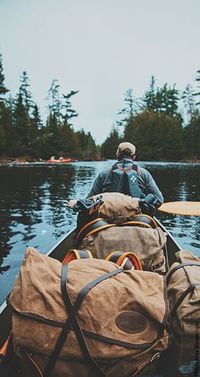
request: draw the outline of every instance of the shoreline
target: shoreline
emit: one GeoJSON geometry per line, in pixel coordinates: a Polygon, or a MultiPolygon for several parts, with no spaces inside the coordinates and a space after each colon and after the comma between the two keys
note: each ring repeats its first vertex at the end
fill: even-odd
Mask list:
{"type": "MultiPolygon", "coordinates": [[[[70,162],[60,162],[54,163],[56,162],[50,163],[49,161],[41,159],[33,159],[20,157],[18,158],[0,157],[0,166],[16,166],[39,165],[48,165],[65,165],[69,163],[75,162],[79,162],[100,161],[107,161],[107,159],[103,159],[85,160],[80,160],[74,159],[70,162]]],[[[177,161],[171,160],[139,160],[136,162],[147,163],[155,163],[184,164],[200,164],[200,160],[196,160],[192,159],[191,160],[185,159],[187,160],[181,160],[177,161]]]]}

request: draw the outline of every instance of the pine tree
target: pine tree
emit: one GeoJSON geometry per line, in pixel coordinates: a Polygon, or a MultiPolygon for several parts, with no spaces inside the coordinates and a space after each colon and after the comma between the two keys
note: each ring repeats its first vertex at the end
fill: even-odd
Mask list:
{"type": "Polygon", "coordinates": [[[144,100],[144,108],[150,111],[155,111],[156,107],[156,101],[155,86],[156,80],[154,76],[151,77],[151,78],[149,90],[146,91],[144,97],[143,102],[144,100]]]}
{"type": "Polygon", "coordinates": [[[0,53],[0,155],[5,154],[6,152],[6,126],[5,122],[6,120],[5,118],[7,113],[7,109],[5,101],[5,95],[8,91],[8,90],[5,86],[4,82],[5,78],[3,71],[2,55],[0,53]]]}
{"type": "MultiPolygon", "coordinates": [[[[200,70],[199,70],[195,73],[197,73],[195,80],[197,84],[197,92],[193,94],[195,95],[193,96],[200,97],[200,70]]],[[[200,98],[197,98],[197,102],[196,105],[200,105],[200,98]]]]}
{"type": "Polygon", "coordinates": [[[24,70],[20,79],[20,84],[18,93],[17,93],[14,105],[14,113],[13,111],[14,119],[14,128],[16,136],[15,145],[16,146],[15,151],[15,156],[29,156],[31,155],[33,139],[32,132],[31,115],[34,105],[31,92],[30,93],[29,87],[30,87],[28,75],[24,70]]]}
{"type": "Polygon", "coordinates": [[[193,114],[195,110],[194,92],[194,91],[191,85],[187,85],[185,89],[182,94],[182,98],[186,108],[186,109],[191,121],[191,119],[193,114]]]}
{"type": "Polygon", "coordinates": [[[4,97],[3,97],[8,91],[8,90],[5,86],[4,82],[5,78],[3,71],[2,55],[1,53],[0,56],[0,101],[4,99],[4,97]]]}
{"type": "Polygon", "coordinates": [[[64,102],[62,105],[63,113],[62,118],[65,124],[69,124],[69,119],[73,118],[78,116],[78,112],[73,109],[72,106],[71,101],[71,97],[78,93],[80,91],[78,90],[76,91],[71,91],[67,94],[63,94],[64,102]]]}
{"type": "Polygon", "coordinates": [[[87,133],[86,134],[82,128],[81,130],[76,132],[76,135],[78,143],[77,147],[78,157],[85,160],[91,160],[95,158],[96,154],[96,146],[93,138],[90,132],[87,133]]]}
{"type": "Polygon", "coordinates": [[[125,92],[124,99],[125,105],[122,109],[118,111],[117,115],[121,116],[120,117],[120,119],[116,121],[117,128],[118,127],[124,127],[127,123],[130,118],[134,116],[133,115],[137,113],[140,107],[139,102],[139,100],[134,97],[133,93],[133,89],[129,89],[125,92]]]}
{"type": "Polygon", "coordinates": [[[152,76],[149,90],[145,93],[143,100],[144,106],[143,104],[143,109],[144,109],[155,112],[163,112],[171,116],[177,116],[178,114],[178,107],[179,93],[175,86],[175,84],[171,88],[166,82],[163,87],[159,88],[158,86],[155,90],[155,80],[154,76],[152,76]]]}
{"type": "Polygon", "coordinates": [[[116,157],[116,151],[119,144],[122,140],[116,128],[113,128],[110,133],[110,135],[109,135],[101,146],[101,156],[107,159],[115,159],[116,157]]]}
{"type": "Polygon", "coordinates": [[[14,152],[15,156],[24,156],[28,153],[29,147],[29,134],[28,130],[29,124],[29,117],[27,112],[27,108],[25,107],[22,95],[20,91],[19,92],[16,98],[14,108],[14,127],[16,136],[15,143],[15,150],[14,152]]]}
{"type": "Polygon", "coordinates": [[[30,85],[29,83],[29,79],[26,71],[24,71],[23,70],[22,75],[20,78],[20,84],[21,82],[19,89],[19,93],[21,96],[22,102],[25,109],[28,115],[29,114],[30,114],[31,109],[33,106],[32,94],[31,93],[29,89],[30,85]]]}
{"type": "Polygon", "coordinates": [[[197,110],[195,110],[192,115],[192,117],[189,123],[184,129],[184,137],[185,147],[187,155],[186,156],[195,160],[200,160],[200,112],[197,110]]]}
{"type": "Polygon", "coordinates": [[[136,145],[138,159],[145,160],[180,160],[183,156],[184,151],[183,140],[183,131],[181,122],[178,117],[172,117],[164,113],[145,110],[131,119],[125,128],[124,138],[136,145]]]}
{"type": "Polygon", "coordinates": [[[32,113],[30,118],[29,135],[29,139],[31,140],[29,154],[33,157],[40,157],[41,152],[40,152],[41,132],[40,132],[42,125],[42,123],[39,111],[37,104],[34,104],[32,109],[32,113]]]}
{"type": "Polygon", "coordinates": [[[49,114],[47,120],[46,128],[45,132],[46,144],[46,150],[49,155],[49,157],[53,155],[54,156],[60,154],[60,150],[62,149],[60,137],[61,119],[61,110],[62,104],[61,106],[60,91],[60,85],[58,84],[58,80],[54,79],[51,84],[50,88],[48,92],[48,102],[49,114]]]}
{"type": "Polygon", "coordinates": [[[60,125],[61,117],[61,110],[62,106],[60,96],[60,85],[58,84],[58,80],[54,79],[51,84],[50,88],[48,92],[48,99],[49,103],[48,105],[50,113],[55,121],[57,126],[60,125]]]}

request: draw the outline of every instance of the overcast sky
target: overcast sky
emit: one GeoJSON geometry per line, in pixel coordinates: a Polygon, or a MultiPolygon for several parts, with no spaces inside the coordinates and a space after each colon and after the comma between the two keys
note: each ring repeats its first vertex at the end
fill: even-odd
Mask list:
{"type": "Polygon", "coordinates": [[[158,87],[167,82],[171,85],[176,83],[178,89],[183,90],[187,84],[193,85],[197,70],[200,69],[200,0],[194,0],[17,0],[0,0],[0,50],[2,54],[6,85],[14,95],[19,87],[19,78],[23,70],[27,71],[30,81],[32,94],[42,113],[44,114],[46,104],[45,99],[52,80],[57,78],[61,87],[61,93],[73,90],[81,90],[73,99],[73,106],[79,113],[79,117],[74,120],[74,128],[90,131],[98,144],[103,142],[108,135],[117,117],[117,111],[123,107],[124,94],[128,88],[132,88],[135,97],[141,97],[148,87],[152,74],[156,77],[158,87]]]}

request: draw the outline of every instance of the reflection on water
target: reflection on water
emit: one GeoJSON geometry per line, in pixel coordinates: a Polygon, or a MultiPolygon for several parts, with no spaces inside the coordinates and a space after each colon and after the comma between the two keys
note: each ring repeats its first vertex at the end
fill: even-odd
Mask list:
{"type": "MultiPolygon", "coordinates": [[[[63,235],[76,223],[76,217],[66,205],[66,201],[71,198],[85,197],[89,191],[96,175],[104,168],[112,165],[113,161],[103,162],[78,162],[63,166],[33,167],[0,167],[0,216],[1,236],[0,245],[1,249],[0,256],[0,302],[4,299],[12,287],[17,274],[27,246],[33,246],[45,253],[63,235]]],[[[160,187],[166,201],[186,200],[195,201],[200,201],[200,176],[199,172],[200,164],[182,164],[148,163],[140,163],[140,166],[145,167],[150,171],[160,187]]],[[[200,218],[168,215],[163,214],[158,216],[167,229],[175,236],[182,248],[191,250],[200,255],[200,218]]]]}
{"type": "MultiPolygon", "coordinates": [[[[150,170],[156,181],[158,182],[166,202],[169,201],[200,201],[200,164],[152,164],[146,163],[145,167],[150,170]]],[[[158,217],[166,228],[170,231],[182,248],[193,252],[200,256],[200,217],[188,216],[181,216],[165,214],[160,214],[158,217]]]]}

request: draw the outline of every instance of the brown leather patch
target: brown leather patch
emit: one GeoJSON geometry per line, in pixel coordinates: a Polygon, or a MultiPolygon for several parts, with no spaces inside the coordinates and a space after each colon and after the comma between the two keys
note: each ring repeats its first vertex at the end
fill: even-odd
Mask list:
{"type": "Polygon", "coordinates": [[[116,324],[119,329],[125,332],[130,333],[139,333],[143,331],[144,331],[147,326],[147,321],[145,317],[141,314],[135,311],[124,311],[117,316],[116,320],[116,324]]]}

